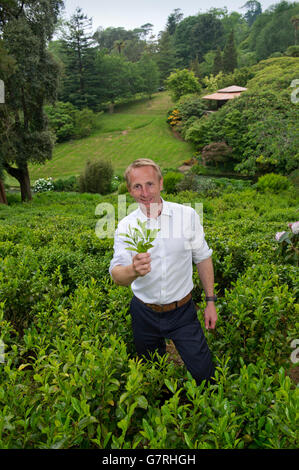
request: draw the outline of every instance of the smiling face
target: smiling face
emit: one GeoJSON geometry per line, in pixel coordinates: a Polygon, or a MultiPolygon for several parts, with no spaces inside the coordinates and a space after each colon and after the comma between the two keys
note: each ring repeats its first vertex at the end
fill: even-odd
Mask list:
{"type": "Polygon", "coordinates": [[[143,166],[141,167],[133,168],[130,172],[129,179],[130,183],[128,187],[129,192],[136,202],[140,204],[142,209],[149,216],[152,203],[157,207],[161,203],[161,199],[160,192],[163,187],[163,178],[159,179],[157,172],[154,167],[150,166],[143,166]]]}

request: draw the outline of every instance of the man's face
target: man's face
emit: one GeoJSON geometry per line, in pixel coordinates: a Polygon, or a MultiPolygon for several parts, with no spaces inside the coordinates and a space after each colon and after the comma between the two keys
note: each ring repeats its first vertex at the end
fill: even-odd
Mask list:
{"type": "Polygon", "coordinates": [[[144,167],[134,168],[130,171],[129,179],[130,177],[130,185],[128,189],[131,195],[136,201],[138,203],[145,207],[146,211],[149,212],[151,203],[159,204],[161,201],[160,192],[163,187],[163,179],[160,180],[156,171],[153,166],[142,166],[144,167]]]}

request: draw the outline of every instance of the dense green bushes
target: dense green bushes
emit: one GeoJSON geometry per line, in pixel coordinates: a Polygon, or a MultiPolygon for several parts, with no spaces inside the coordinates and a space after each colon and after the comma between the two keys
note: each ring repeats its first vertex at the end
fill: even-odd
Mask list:
{"type": "MultiPolygon", "coordinates": [[[[298,113],[298,108],[292,94],[295,81],[297,77],[298,59],[294,57],[279,57],[265,60],[253,66],[240,69],[233,74],[225,75],[221,73],[215,76],[206,77],[203,81],[206,88],[204,94],[210,93],[229,85],[242,85],[248,89],[236,99],[230,100],[214,113],[202,116],[197,114],[183,116],[176,107],[168,117],[169,124],[181,133],[182,137],[187,141],[192,143],[199,154],[200,162],[204,165],[221,166],[245,175],[259,175],[272,172],[287,175],[298,168],[298,135],[297,131],[298,113]]],[[[198,106],[198,110],[203,110],[202,106],[198,106]]]]}
{"type": "Polygon", "coordinates": [[[109,160],[103,160],[99,160],[91,161],[87,161],[84,172],[80,175],[79,182],[79,186],[80,192],[88,192],[93,193],[106,194],[110,192],[113,173],[113,169],[112,164],[109,160]]]}
{"type": "MultiPolygon", "coordinates": [[[[151,449],[220,448],[296,448],[296,416],[298,392],[287,373],[292,364],[290,342],[296,338],[298,323],[298,269],[291,264],[286,264],[283,256],[276,250],[275,233],[296,217],[297,204],[292,191],[276,194],[259,192],[252,188],[241,190],[230,191],[208,197],[189,191],[165,196],[170,200],[183,203],[203,202],[203,219],[207,240],[213,250],[219,318],[216,331],[205,333],[217,367],[216,382],[205,388],[198,387],[184,368],[164,357],[157,362],[138,363],[135,353],[128,310],[132,294],[129,288],[115,286],[109,277],[108,270],[114,240],[98,240],[94,231],[97,220],[95,208],[99,202],[110,202],[117,208],[117,196],[102,197],[90,194],[48,193],[35,194],[32,204],[24,206],[10,198],[10,205],[0,209],[0,338],[5,345],[4,363],[0,363],[0,448],[147,448],[151,449]]],[[[198,277],[194,271],[194,300],[201,306],[198,314],[201,322],[205,300],[198,277]]],[[[127,204],[133,202],[128,195],[127,204]]]]}
{"type": "Polygon", "coordinates": [[[96,125],[96,114],[90,109],[85,108],[81,110],[78,109],[69,102],[58,102],[53,106],[48,105],[45,109],[48,119],[50,128],[55,135],[58,142],[66,141],[72,139],[78,139],[89,136],[96,125]]]}

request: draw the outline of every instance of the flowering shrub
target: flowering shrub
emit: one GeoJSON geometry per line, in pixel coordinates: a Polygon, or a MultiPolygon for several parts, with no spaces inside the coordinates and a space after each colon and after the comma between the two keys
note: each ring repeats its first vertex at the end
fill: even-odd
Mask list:
{"type": "Polygon", "coordinates": [[[298,267],[298,249],[299,221],[295,221],[297,222],[287,224],[289,225],[290,231],[282,231],[276,233],[275,238],[279,245],[278,245],[277,249],[278,253],[284,257],[285,261],[293,263],[298,267]]]}
{"type": "Polygon", "coordinates": [[[175,109],[171,111],[170,114],[167,119],[168,124],[172,127],[176,126],[181,120],[181,117],[179,111],[176,109],[175,109]]]}
{"type": "Polygon", "coordinates": [[[50,176],[49,178],[41,178],[35,181],[33,189],[34,192],[40,192],[53,191],[54,189],[54,185],[53,180],[50,176]]]}

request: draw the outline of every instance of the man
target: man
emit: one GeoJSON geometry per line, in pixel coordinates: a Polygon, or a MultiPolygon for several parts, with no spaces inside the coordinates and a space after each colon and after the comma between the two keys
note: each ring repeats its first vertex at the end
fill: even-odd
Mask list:
{"type": "Polygon", "coordinates": [[[161,197],[160,193],[163,187],[163,180],[160,168],[151,159],[137,159],[126,169],[125,176],[129,192],[139,205],[138,209],[121,220],[115,233],[114,248],[114,255],[110,265],[109,271],[115,283],[124,286],[131,286],[134,295],[130,307],[135,345],[138,355],[148,357],[156,351],[161,355],[166,353],[165,338],[171,339],[188,369],[198,384],[213,377],[214,369],[209,349],[199,321],[191,293],[193,286],[192,276],[193,272],[192,261],[196,265],[206,296],[207,304],[205,310],[205,327],[214,329],[217,319],[215,304],[216,298],[213,294],[214,274],[211,257],[212,251],[206,243],[198,214],[190,207],[165,201],[161,197]],[[146,253],[136,253],[127,250],[126,237],[122,235],[127,232],[129,227],[136,227],[138,218],[142,222],[147,221],[147,228],[159,230],[157,237],[152,243],[153,247],[146,253]]]}

